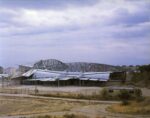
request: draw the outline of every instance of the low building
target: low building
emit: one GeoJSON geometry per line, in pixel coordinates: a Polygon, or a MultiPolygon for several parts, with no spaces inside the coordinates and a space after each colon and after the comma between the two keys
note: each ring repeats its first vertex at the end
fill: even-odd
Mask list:
{"type": "Polygon", "coordinates": [[[125,82],[126,80],[126,74],[127,76],[126,71],[121,71],[119,72],[115,72],[111,73],[110,78],[109,82],[110,81],[111,81],[114,82],[112,81],[116,82],[118,81],[119,82],[125,82]]]}
{"type": "Polygon", "coordinates": [[[37,69],[32,69],[27,72],[21,75],[20,79],[16,78],[13,79],[15,80],[17,79],[22,84],[32,85],[36,84],[41,85],[60,86],[70,86],[68,85],[75,86],[100,86],[105,85],[109,78],[111,72],[84,72],[86,73],[79,72],[75,72],[57,71],[53,71],[37,69]]]}

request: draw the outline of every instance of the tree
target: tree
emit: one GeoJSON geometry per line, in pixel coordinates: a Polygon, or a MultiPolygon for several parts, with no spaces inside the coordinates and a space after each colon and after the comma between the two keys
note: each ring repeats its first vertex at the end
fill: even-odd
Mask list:
{"type": "Polygon", "coordinates": [[[140,72],[150,72],[150,64],[148,65],[144,65],[139,67],[140,72]]]}
{"type": "Polygon", "coordinates": [[[131,80],[134,84],[145,87],[149,87],[150,85],[150,65],[142,65],[144,66],[139,66],[139,70],[138,68],[139,71],[138,72],[134,72],[133,75],[133,76],[131,80]]]}

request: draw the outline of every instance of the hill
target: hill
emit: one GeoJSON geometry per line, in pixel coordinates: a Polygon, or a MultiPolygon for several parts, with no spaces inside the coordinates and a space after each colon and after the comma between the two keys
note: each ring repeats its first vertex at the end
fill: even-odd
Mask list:
{"type": "Polygon", "coordinates": [[[65,71],[80,72],[91,72],[106,71],[112,71],[118,69],[114,66],[105,64],[93,63],[81,62],[65,63],[55,59],[49,59],[45,60],[41,60],[35,63],[33,67],[33,68],[38,69],[45,69],[57,71],[65,71]]]}
{"type": "Polygon", "coordinates": [[[49,59],[45,60],[41,60],[37,62],[33,65],[33,68],[38,69],[45,69],[58,71],[62,71],[67,69],[68,68],[66,64],[58,60],[54,59],[49,59]]]}
{"type": "Polygon", "coordinates": [[[68,71],[70,71],[77,72],[75,71],[84,72],[90,72],[91,70],[91,72],[106,71],[112,71],[116,69],[115,66],[104,64],[94,63],[80,62],[74,62],[72,63],[66,63],[66,64],[68,67],[68,71]]]}

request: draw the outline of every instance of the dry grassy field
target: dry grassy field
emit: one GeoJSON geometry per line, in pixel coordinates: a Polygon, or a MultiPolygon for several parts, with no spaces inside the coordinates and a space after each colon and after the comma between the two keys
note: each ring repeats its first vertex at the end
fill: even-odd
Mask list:
{"type": "MultiPolygon", "coordinates": [[[[88,99],[85,103],[84,99],[82,102],[76,99],[73,101],[69,101],[65,99],[67,98],[54,99],[45,97],[41,98],[39,96],[29,97],[28,98],[28,94],[34,94],[34,92],[35,86],[11,86],[13,87],[1,88],[0,89],[0,93],[1,91],[0,98],[0,118],[9,118],[7,117],[14,118],[32,118],[30,117],[39,118],[37,117],[45,118],[42,116],[48,115],[47,118],[53,118],[54,115],[55,117],[56,118],[80,118],[79,116],[83,117],[84,118],[117,118],[115,117],[122,118],[149,118],[150,116],[136,115],[137,114],[132,115],[124,114],[119,114],[122,112],[118,112],[118,107],[119,109],[120,110],[125,109],[122,111],[126,111],[125,108],[119,106],[119,104],[114,103],[114,105],[104,102],[106,103],[99,103],[89,102],[88,99]],[[66,114],[75,114],[75,116],[67,116],[63,116],[66,114]],[[111,108],[113,109],[107,111],[106,108],[111,108]],[[7,92],[9,96],[5,95],[5,96],[2,94],[6,94],[7,92]],[[17,95],[19,96],[13,96],[13,94],[17,95]]],[[[54,93],[57,95],[61,94],[65,94],[70,95],[71,93],[76,95],[77,94],[91,95],[92,96],[96,94],[99,94],[102,89],[101,87],[48,87],[38,86],[39,93],[54,93]]],[[[149,89],[142,89],[147,96],[149,96],[149,89]]],[[[132,106],[127,106],[131,109],[137,107],[134,103],[132,106]]],[[[134,110],[138,110],[140,109],[136,109],[134,110]]]]}
{"type": "Polygon", "coordinates": [[[10,96],[0,96],[0,118],[2,117],[7,118],[7,117],[14,118],[38,118],[39,116],[45,118],[45,114],[47,118],[54,116],[56,117],[54,118],[68,118],[72,115],[67,115],[70,114],[75,114],[74,118],[78,117],[83,118],[102,118],[100,117],[99,116],[99,112],[97,111],[95,111],[97,105],[100,107],[104,108],[108,105],[94,103],[84,102],[74,101],[60,100],[36,98],[10,96]]]}
{"type": "Polygon", "coordinates": [[[97,103],[76,101],[58,100],[43,98],[37,98],[9,96],[0,96],[0,118],[117,118],[115,117],[122,118],[149,118],[149,116],[142,116],[121,114],[108,112],[109,111],[105,110],[113,104],[101,103],[97,103]],[[73,114],[74,115],[69,115],[69,114],[73,114]]]}
{"type": "Polygon", "coordinates": [[[135,115],[140,114],[148,114],[146,115],[150,114],[150,99],[146,99],[146,100],[140,102],[134,101],[130,102],[130,104],[129,105],[125,105],[117,104],[110,106],[107,108],[108,111],[117,113],[130,114],[137,114],[135,115]]]}
{"type": "Polygon", "coordinates": [[[81,107],[87,105],[87,103],[81,102],[72,102],[57,100],[40,99],[32,98],[9,97],[2,97],[1,95],[0,100],[0,116],[6,115],[10,116],[11,115],[24,115],[42,113],[53,112],[66,111],[70,111],[70,109],[75,108],[81,107]]]}

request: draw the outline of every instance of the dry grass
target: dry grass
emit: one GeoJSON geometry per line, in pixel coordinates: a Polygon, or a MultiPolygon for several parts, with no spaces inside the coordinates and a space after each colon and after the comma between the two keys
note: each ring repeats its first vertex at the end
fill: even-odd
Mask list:
{"type": "Polygon", "coordinates": [[[89,118],[89,117],[84,115],[78,114],[65,114],[61,116],[56,116],[46,115],[42,116],[30,117],[33,118],[89,118]]]}
{"type": "Polygon", "coordinates": [[[72,102],[57,100],[41,99],[30,98],[8,97],[0,97],[0,115],[22,115],[31,114],[42,113],[55,112],[64,111],[68,111],[73,108],[76,108],[86,105],[86,103],[76,102],[72,102]]]}
{"type": "Polygon", "coordinates": [[[0,117],[5,116],[24,116],[19,118],[30,118],[28,117],[35,118],[102,118],[100,117],[99,116],[99,109],[102,108],[103,110],[104,105],[102,104],[97,104],[85,102],[71,101],[58,100],[37,98],[19,97],[8,97],[0,96],[0,117]],[[72,113],[74,114],[71,114],[72,113]]]}
{"type": "MultiPolygon", "coordinates": [[[[86,95],[79,93],[81,94],[69,93],[50,93],[48,94],[37,94],[37,96],[41,96],[50,97],[54,97],[67,98],[80,99],[89,99],[87,100],[92,99],[98,99],[98,95],[92,96],[94,95],[86,95]]],[[[33,95],[34,95],[34,94],[33,93],[33,95]]]]}
{"type": "Polygon", "coordinates": [[[150,114],[150,99],[147,99],[142,102],[131,101],[129,105],[116,104],[111,106],[107,108],[107,110],[112,112],[119,113],[134,114],[150,114]]]}

